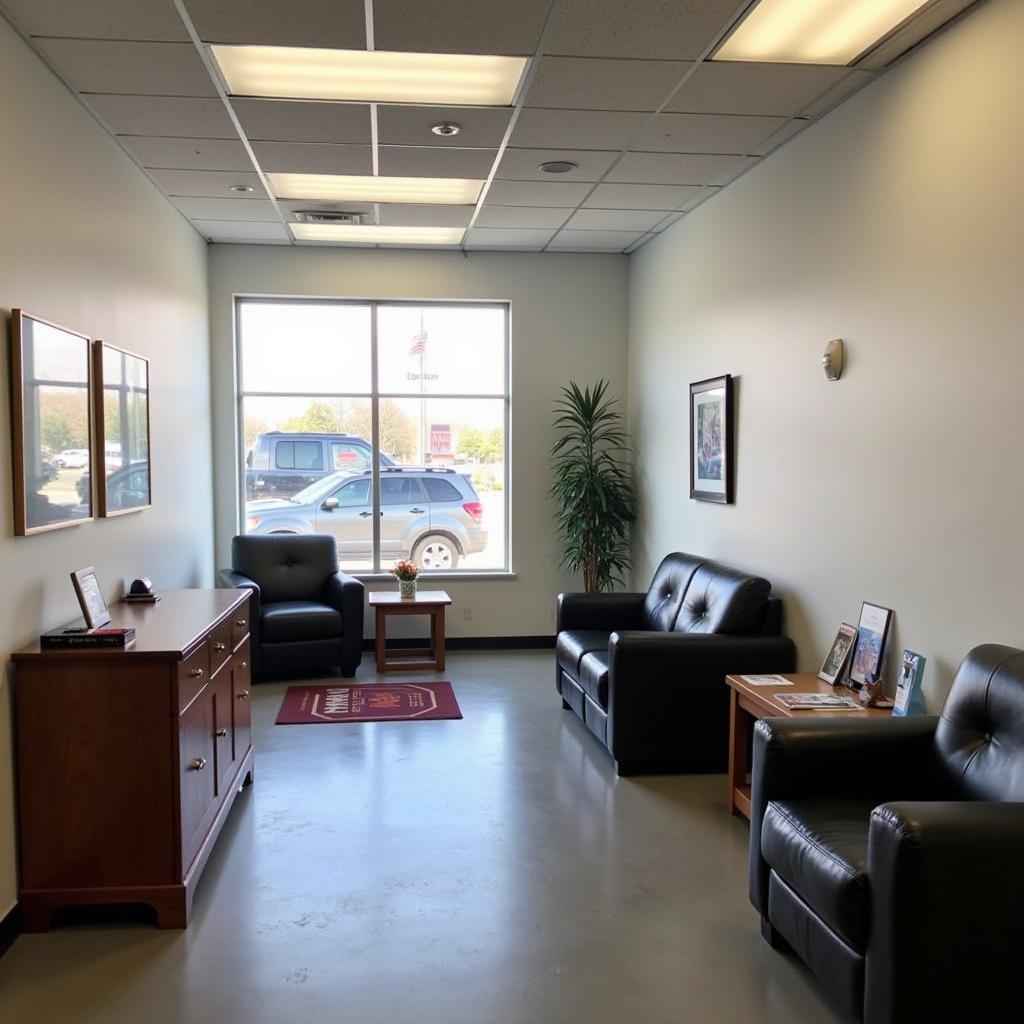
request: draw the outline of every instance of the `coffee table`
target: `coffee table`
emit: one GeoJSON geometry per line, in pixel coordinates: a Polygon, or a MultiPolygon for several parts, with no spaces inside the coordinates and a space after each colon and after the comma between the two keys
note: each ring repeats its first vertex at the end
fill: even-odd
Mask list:
{"type": "Polygon", "coordinates": [[[415,597],[403,599],[397,591],[372,592],[368,599],[370,607],[375,608],[375,642],[376,668],[379,673],[400,670],[428,670],[443,671],[445,664],[445,608],[453,602],[445,591],[418,591],[415,597]],[[386,623],[388,616],[406,616],[411,615],[427,615],[430,619],[430,647],[391,649],[387,648],[386,623]]]}
{"type": "Polygon", "coordinates": [[[853,710],[826,711],[822,710],[791,710],[773,698],[776,692],[798,694],[803,693],[840,694],[857,700],[857,693],[845,687],[834,687],[811,673],[783,674],[783,678],[793,684],[788,686],[755,686],[745,681],[741,675],[728,675],[725,680],[730,689],[730,733],[728,775],[730,812],[749,818],[751,805],[750,794],[750,779],[753,727],[759,719],[771,717],[818,718],[833,716],[852,717],[878,717],[891,715],[891,709],[871,708],[864,707],[853,710]]]}

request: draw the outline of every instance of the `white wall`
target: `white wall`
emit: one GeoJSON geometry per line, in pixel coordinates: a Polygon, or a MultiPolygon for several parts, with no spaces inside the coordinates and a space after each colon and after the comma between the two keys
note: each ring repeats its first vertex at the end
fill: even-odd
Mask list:
{"type": "Polygon", "coordinates": [[[211,333],[213,363],[217,564],[230,565],[230,539],[238,530],[237,468],[239,459],[235,420],[233,295],[260,294],[423,299],[485,299],[511,302],[512,422],[511,426],[512,492],[512,546],[515,580],[444,581],[454,603],[447,616],[448,636],[513,636],[552,634],[555,593],[577,584],[560,571],[557,543],[546,493],[550,480],[547,452],[552,441],[552,405],[562,385],[573,379],[582,383],[608,377],[617,395],[625,390],[628,285],[626,257],[613,255],[476,253],[387,251],[305,247],[213,245],[210,250],[211,333]],[[471,608],[472,621],[464,620],[463,608],[471,608]]]}
{"type": "MultiPolygon", "coordinates": [[[[26,538],[13,537],[8,360],[0,359],[0,392],[4,408],[0,421],[0,505],[0,650],[4,656],[46,629],[79,616],[68,574],[74,568],[95,564],[109,600],[118,595],[123,579],[146,573],[162,587],[209,585],[212,580],[212,518],[206,270],[205,244],[0,17],[0,310],[5,334],[8,310],[17,306],[150,357],[152,394],[153,508],[144,512],[26,538]]],[[[10,671],[0,676],[0,917],[10,909],[16,898],[10,671]]]]}
{"type": "Polygon", "coordinates": [[[638,576],[644,580],[663,553],[676,548],[698,552],[765,574],[783,594],[803,670],[816,670],[839,620],[855,621],[862,598],[893,607],[897,615],[896,651],[906,645],[929,657],[926,688],[931,707],[939,706],[961,656],[985,640],[1024,645],[1024,551],[1020,526],[1024,495],[1024,343],[1024,63],[1024,5],[1018,0],[994,0],[981,6],[637,255],[631,267],[630,409],[638,447],[644,510],[638,546],[638,576]],[[687,383],[726,372],[738,377],[737,498],[732,508],[696,503],[687,499],[687,383]],[[846,339],[850,365],[839,383],[826,383],[819,364],[825,343],[836,336],[846,339]]]}

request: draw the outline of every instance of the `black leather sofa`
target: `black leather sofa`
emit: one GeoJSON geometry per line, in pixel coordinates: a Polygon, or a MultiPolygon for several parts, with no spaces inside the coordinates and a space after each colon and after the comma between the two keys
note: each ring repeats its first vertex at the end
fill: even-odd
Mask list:
{"type": "Polygon", "coordinates": [[[232,569],[219,571],[218,584],[222,587],[251,589],[251,632],[254,669],[259,679],[317,674],[339,670],[346,678],[354,675],[362,656],[364,604],[363,583],[339,571],[337,547],[332,536],[315,535],[301,536],[270,535],[266,536],[236,536],[232,542],[232,569]]]}
{"type": "Polygon", "coordinates": [[[792,672],[796,654],[791,639],[781,635],[782,603],[770,596],[770,583],[696,556],[673,552],[662,561],[647,593],[561,593],[557,605],[556,684],[565,708],[572,709],[613,756],[620,776],[647,771],[723,771],[727,762],[729,692],[724,680],[728,673],[792,672]]]}
{"type": "Polygon", "coordinates": [[[756,725],[754,750],[750,858],[750,897],[762,916],[762,930],[769,943],[794,949],[851,1018],[871,1024],[1024,1019],[1024,996],[1018,976],[1024,942],[1024,650],[986,644],[971,651],[961,665],[940,716],[885,719],[765,719],[756,725]]]}

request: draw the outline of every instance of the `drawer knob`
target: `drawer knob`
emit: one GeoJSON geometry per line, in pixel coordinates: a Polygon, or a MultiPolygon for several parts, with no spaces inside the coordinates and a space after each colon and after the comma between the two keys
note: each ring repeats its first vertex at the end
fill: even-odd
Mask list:
{"type": "Polygon", "coordinates": [[[243,701],[248,700],[249,696],[249,690],[245,689],[237,695],[238,699],[243,701]]]}
{"type": "Polygon", "coordinates": [[[241,618],[236,620],[236,626],[241,628],[247,626],[247,619],[241,618]]]}
{"type": "Polygon", "coordinates": [[[189,674],[191,678],[201,678],[204,674],[204,670],[201,668],[196,668],[191,670],[189,674]]]}
{"type": "Polygon", "coordinates": [[[240,662],[240,668],[244,670],[248,668],[248,663],[244,660],[240,662]]]}
{"type": "Polygon", "coordinates": [[[207,762],[205,757],[198,757],[193,759],[190,765],[190,770],[199,771],[203,770],[206,766],[207,762]]]}
{"type": "Polygon", "coordinates": [[[216,738],[225,738],[228,734],[228,730],[225,728],[220,728],[215,733],[216,738]]]}
{"type": "Polygon", "coordinates": [[[227,649],[225,644],[221,642],[213,643],[213,650],[216,652],[222,652],[227,649]]]}

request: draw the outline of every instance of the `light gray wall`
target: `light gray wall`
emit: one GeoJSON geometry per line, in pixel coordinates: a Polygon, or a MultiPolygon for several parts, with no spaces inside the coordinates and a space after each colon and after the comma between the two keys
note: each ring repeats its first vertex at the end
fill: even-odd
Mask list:
{"type": "Polygon", "coordinates": [[[512,423],[510,436],[512,467],[512,549],[515,580],[444,581],[454,603],[446,618],[449,636],[504,636],[552,634],[555,593],[578,584],[560,570],[558,549],[547,494],[550,478],[547,453],[552,441],[552,404],[564,383],[609,378],[617,395],[625,391],[628,284],[627,258],[613,255],[478,253],[414,252],[306,247],[215,245],[210,248],[211,329],[213,369],[217,562],[230,564],[230,539],[238,530],[238,486],[239,448],[236,434],[233,299],[236,294],[312,295],[356,298],[481,299],[511,302],[512,423]],[[472,621],[464,620],[465,608],[471,609],[472,621]]]}
{"type": "Polygon", "coordinates": [[[983,5],[638,254],[632,263],[629,404],[639,452],[643,510],[638,547],[638,577],[643,581],[667,550],[692,550],[764,574],[782,591],[803,670],[816,670],[840,620],[854,621],[865,598],[896,609],[896,649],[908,646],[928,656],[926,689],[931,707],[939,706],[960,658],[972,645],[989,640],[1024,645],[1024,553],[1020,525],[1024,494],[1024,343],[1024,63],[1024,3],[994,0],[983,5]],[[687,499],[687,383],[727,372],[738,378],[737,504],[724,508],[687,499]],[[840,383],[826,383],[819,364],[825,343],[836,336],[846,339],[850,364],[840,383]]]}
{"type": "MultiPolygon", "coordinates": [[[[4,407],[0,423],[0,521],[0,649],[5,663],[9,652],[40,633],[80,615],[68,575],[72,569],[95,564],[108,599],[118,596],[123,579],[148,573],[160,587],[210,585],[212,578],[212,517],[206,267],[205,244],[0,17],[0,308],[6,333],[9,309],[16,306],[150,357],[152,394],[153,509],[140,513],[25,538],[13,537],[8,360],[0,359],[0,390],[4,407]]],[[[10,671],[0,675],[0,917],[14,904],[16,892],[10,671]]]]}

